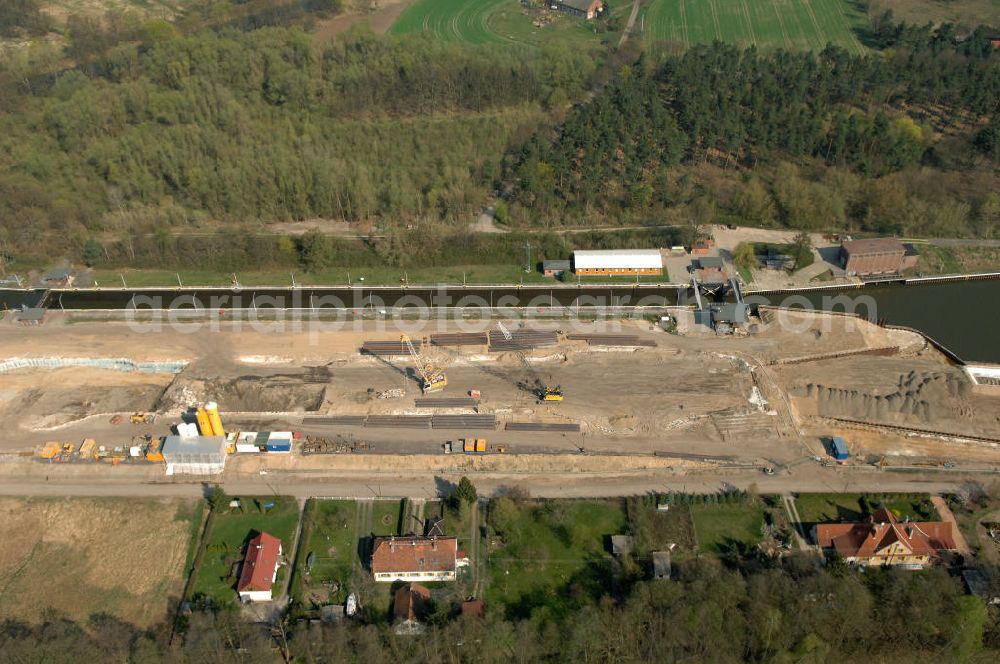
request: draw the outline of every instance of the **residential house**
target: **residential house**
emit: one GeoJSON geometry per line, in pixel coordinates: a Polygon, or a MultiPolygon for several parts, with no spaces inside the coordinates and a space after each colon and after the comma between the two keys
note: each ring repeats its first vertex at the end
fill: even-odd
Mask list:
{"type": "Polygon", "coordinates": [[[399,537],[376,537],[372,548],[371,569],[375,581],[382,582],[409,581],[451,581],[456,579],[457,559],[457,539],[453,537],[428,537],[415,535],[399,537]]]}
{"type": "Polygon", "coordinates": [[[392,605],[392,613],[396,622],[411,628],[403,631],[415,631],[411,629],[424,618],[430,610],[431,600],[431,591],[418,583],[409,583],[396,589],[396,596],[392,605]]]}
{"type": "Polygon", "coordinates": [[[241,601],[248,602],[268,601],[272,600],[272,588],[277,576],[277,572],[282,551],[281,540],[265,532],[261,532],[249,542],[243,562],[237,589],[241,601]]]}
{"type": "Polygon", "coordinates": [[[939,558],[941,552],[956,550],[952,525],[948,522],[901,522],[889,509],[879,509],[867,521],[859,523],[819,524],[815,527],[814,538],[820,547],[829,553],[835,553],[851,564],[871,566],[901,566],[911,568],[923,568],[939,558]]]}

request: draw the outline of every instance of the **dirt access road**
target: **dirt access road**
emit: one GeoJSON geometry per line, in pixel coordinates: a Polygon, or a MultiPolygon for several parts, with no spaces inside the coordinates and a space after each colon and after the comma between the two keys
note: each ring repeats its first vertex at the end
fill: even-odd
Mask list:
{"type": "MultiPolygon", "coordinates": [[[[674,490],[692,493],[710,493],[719,490],[724,482],[742,489],[754,488],[762,493],[823,492],[951,492],[973,483],[986,487],[1000,480],[996,473],[969,473],[949,471],[910,473],[875,472],[868,469],[818,468],[812,465],[794,467],[785,473],[769,476],[753,471],[710,471],[681,474],[643,471],[631,473],[613,472],[532,474],[528,473],[468,473],[482,497],[496,495],[508,487],[521,486],[537,497],[608,497],[674,490]]],[[[231,479],[222,477],[221,485],[232,495],[263,494],[290,495],[298,498],[315,497],[361,498],[396,497],[436,499],[460,479],[459,474],[403,473],[346,473],[307,477],[274,473],[263,476],[231,479]]],[[[0,483],[0,495],[25,496],[202,497],[209,485],[219,480],[213,478],[180,480],[138,478],[103,480],[61,479],[53,474],[48,481],[11,479],[0,483]]]]}

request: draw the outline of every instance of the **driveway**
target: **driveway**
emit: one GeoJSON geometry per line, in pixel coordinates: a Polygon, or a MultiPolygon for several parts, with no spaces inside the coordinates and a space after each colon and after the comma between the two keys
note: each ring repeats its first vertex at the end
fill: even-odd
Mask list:
{"type": "Polygon", "coordinates": [[[956,546],[959,553],[966,557],[973,555],[964,535],[961,531],[954,515],[944,499],[938,495],[932,495],[931,500],[935,508],[943,521],[952,523],[956,546]]]}

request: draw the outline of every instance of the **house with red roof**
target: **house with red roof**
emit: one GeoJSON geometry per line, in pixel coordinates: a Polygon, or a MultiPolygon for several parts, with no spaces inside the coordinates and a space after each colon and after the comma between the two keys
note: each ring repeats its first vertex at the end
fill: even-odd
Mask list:
{"type": "Polygon", "coordinates": [[[451,581],[456,579],[457,557],[457,538],[450,537],[403,536],[405,537],[378,537],[374,540],[371,559],[371,570],[375,581],[382,582],[409,581],[451,581]]]}
{"type": "Polygon", "coordinates": [[[859,523],[819,524],[815,527],[815,542],[828,553],[835,553],[851,564],[878,566],[900,566],[912,568],[922,568],[940,558],[941,552],[955,550],[956,546],[952,524],[948,522],[901,522],[889,509],[879,509],[867,521],[859,523]]]}
{"type": "Polygon", "coordinates": [[[237,587],[237,591],[242,602],[272,601],[272,588],[275,582],[280,559],[283,554],[281,540],[267,533],[261,532],[248,543],[237,587]]]}

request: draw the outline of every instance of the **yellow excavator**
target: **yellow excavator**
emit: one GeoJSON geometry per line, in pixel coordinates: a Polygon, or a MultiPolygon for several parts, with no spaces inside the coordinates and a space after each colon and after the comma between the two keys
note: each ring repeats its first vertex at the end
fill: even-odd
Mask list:
{"type": "Polygon", "coordinates": [[[417,351],[408,335],[403,334],[400,338],[401,342],[405,344],[416,365],[417,370],[421,377],[421,389],[424,394],[428,393],[440,391],[446,387],[448,383],[447,377],[442,368],[436,366],[425,358],[417,351]]]}
{"type": "MultiPolygon", "coordinates": [[[[560,402],[564,400],[564,396],[562,391],[561,386],[551,386],[541,380],[537,373],[525,356],[523,351],[518,350],[513,352],[515,352],[530,379],[530,382],[519,382],[518,387],[531,391],[537,397],[540,402],[560,402]]],[[[511,341],[513,337],[511,333],[502,322],[498,322],[498,329],[507,341],[511,341]]]]}

